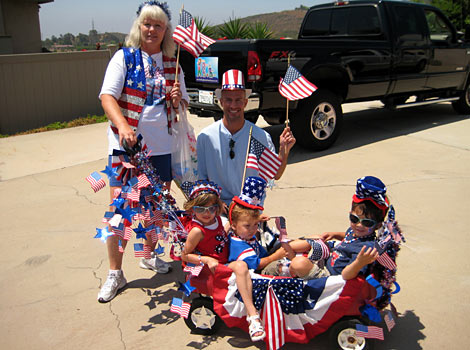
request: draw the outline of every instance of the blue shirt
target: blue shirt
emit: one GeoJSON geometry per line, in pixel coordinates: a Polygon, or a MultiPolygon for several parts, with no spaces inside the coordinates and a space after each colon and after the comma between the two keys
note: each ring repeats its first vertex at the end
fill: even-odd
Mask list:
{"type": "MultiPolygon", "coordinates": [[[[363,246],[375,248],[375,233],[364,237],[357,238],[353,236],[353,232],[350,227],[346,232],[345,237],[341,243],[335,246],[332,252],[326,262],[326,267],[331,275],[340,275],[345,267],[354,261],[361,250],[363,246]]],[[[360,273],[366,274],[369,266],[368,264],[361,269],[360,273]]]]}
{"type": "Polygon", "coordinates": [[[248,265],[248,269],[257,270],[260,263],[261,258],[266,257],[267,253],[257,240],[253,238],[252,240],[248,242],[237,237],[232,234],[230,238],[229,262],[236,261],[238,260],[243,261],[248,265]]]}
{"type": "MultiPolygon", "coordinates": [[[[234,196],[240,195],[241,191],[242,181],[247,154],[250,129],[252,126],[252,136],[270,150],[275,152],[275,148],[273,143],[269,134],[246,119],[243,128],[233,135],[226,129],[221,120],[212,124],[202,130],[197,139],[198,178],[202,180],[206,179],[215,182],[222,188],[221,198],[226,204],[230,204],[234,196]],[[232,160],[229,155],[230,149],[229,144],[230,140],[236,141],[233,149],[235,156],[232,160]]],[[[245,176],[259,176],[258,172],[253,169],[247,169],[245,176]]]]}

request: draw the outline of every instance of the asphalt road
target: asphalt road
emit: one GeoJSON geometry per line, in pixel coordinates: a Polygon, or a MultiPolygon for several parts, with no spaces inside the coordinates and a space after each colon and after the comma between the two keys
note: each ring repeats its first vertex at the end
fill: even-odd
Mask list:
{"type": "MultiPolygon", "coordinates": [[[[95,194],[84,179],[90,172],[103,170],[106,151],[105,124],[72,129],[0,139],[1,242],[0,269],[0,336],[2,349],[142,349],[150,347],[163,348],[225,349],[229,347],[245,349],[264,349],[264,343],[252,344],[247,334],[224,326],[218,335],[207,337],[190,334],[182,319],[168,310],[172,296],[179,296],[174,282],[184,280],[178,264],[173,262],[174,271],[166,276],[139,269],[137,259],[127,253],[124,259],[124,270],[129,284],[117,298],[108,304],[99,304],[95,298],[108,270],[104,244],[92,238],[108,203],[108,193],[105,189],[95,194]]],[[[286,216],[289,236],[297,237],[347,229],[347,216],[357,177],[373,175],[383,179],[397,212],[397,218],[407,239],[398,257],[398,280],[403,290],[392,299],[399,313],[396,327],[389,334],[385,329],[385,341],[376,343],[376,349],[466,349],[470,341],[468,326],[470,307],[467,291],[470,286],[468,233],[470,206],[470,117],[456,115],[448,103],[393,112],[382,109],[378,103],[344,105],[345,115],[342,134],[334,146],[328,150],[316,153],[294,146],[285,175],[269,193],[265,205],[267,214],[286,216]]],[[[325,334],[305,345],[287,344],[284,349],[329,349],[325,334]]],[[[191,117],[190,121],[198,131],[212,120],[191,117]]],[[[281,131],[280,126],[270,127],[260,122],[276,141],[281,131]]],[[[175,193],[180,204],[182,195],[175,193]]]]}

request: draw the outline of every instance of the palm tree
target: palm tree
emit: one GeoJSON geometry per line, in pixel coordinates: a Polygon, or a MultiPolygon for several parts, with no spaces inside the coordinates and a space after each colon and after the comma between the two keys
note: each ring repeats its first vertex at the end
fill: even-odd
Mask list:
{"type": "Polygon", "coordinates": [[[213,39],[216,35],[216,28],[208,23],[204,17],[201,17],[195,16],[194,19],[197,29],[198,27],[199,32],[213,39]]]}
{"type": "Polygon", "coordinates": [[[247,38],[249,33],[249,27],[246,23],[242,23],[240,18],[229,18],[229,22],[224,22],[219,28],[219,35],[228,39],[234,39],[247,38]]]}
{"type": "Polygon", "coordinates": [[[268,26],[267,23],[256,22],[250,26],[249,29],[248,38],[257,39],[270,39],[274,37],[273,33],[268,26]]]}

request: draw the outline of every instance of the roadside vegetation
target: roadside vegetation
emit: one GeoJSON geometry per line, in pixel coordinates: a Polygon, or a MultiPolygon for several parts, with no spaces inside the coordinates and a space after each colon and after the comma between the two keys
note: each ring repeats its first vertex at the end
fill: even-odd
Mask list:
{"type": "Polygon", "coordinates": [[[4,134],[0,134],[0,138],[4,138],[6,137],[24,135],[43,132],[68,128],[93,124],[100,123],[108,121],[107,117],[104,115],[99,116],[95,115],[89,115],[86,117],[82,117],[66,122],[55,122],[45,126],[17,133],[10,135],[4,134]]]}

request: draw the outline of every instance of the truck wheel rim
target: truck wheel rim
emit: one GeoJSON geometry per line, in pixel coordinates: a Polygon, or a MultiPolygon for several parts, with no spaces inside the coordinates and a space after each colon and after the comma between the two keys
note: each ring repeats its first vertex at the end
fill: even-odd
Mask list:
{"type": "Polygon", "coordinates": [[[196,327],[196,328],[203,329],[211,329],[214,325],[216,321],[216,314],[210,309],[203,306],[197,308],[192,311],[190,316],[193,323],[196,327]]]}
{"type": "Polygon", "coordinates": [[[322,103],[317,106],[313,112],[312,116],[311,125],[311,131],[314,137],[319,140],[324,140],[329,138],[333,133],[335,129],[336,123],[336,115],[334,107],[328,103],[322,103]]]}
{"type": "Polygon", "coordinates": [[[343,329],[338,335],[337,340],[339,345],[341,349],[346,350],[352,349],[357,350],[361,350],[365,348],[366,344],[365,338],[356,336],[356,330],[351,328],[346,328],[348,329],[343,329]]]}

